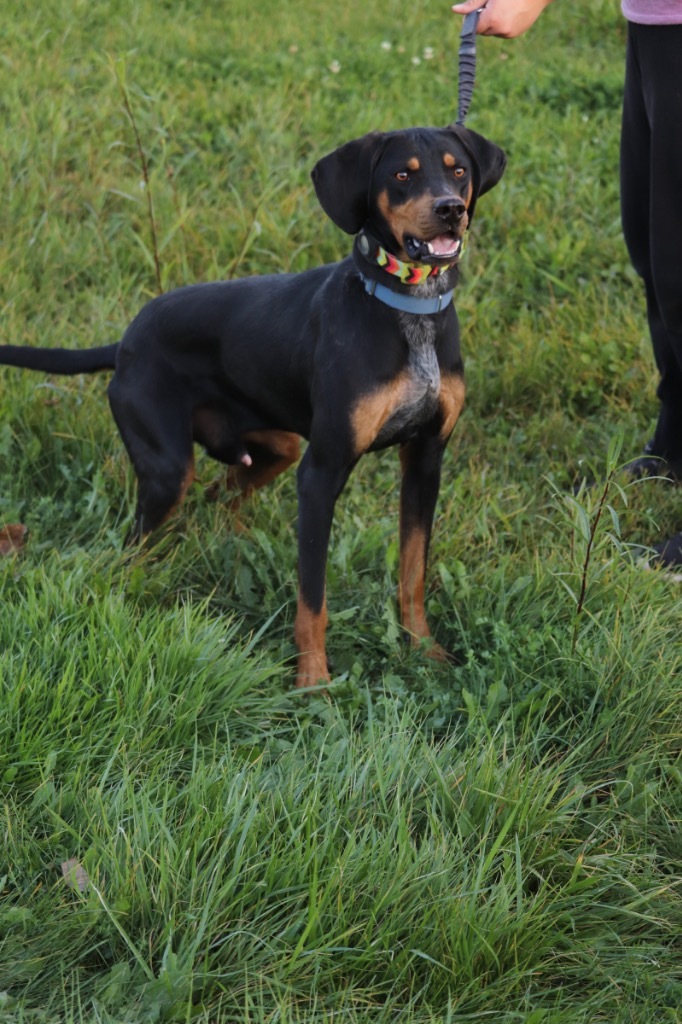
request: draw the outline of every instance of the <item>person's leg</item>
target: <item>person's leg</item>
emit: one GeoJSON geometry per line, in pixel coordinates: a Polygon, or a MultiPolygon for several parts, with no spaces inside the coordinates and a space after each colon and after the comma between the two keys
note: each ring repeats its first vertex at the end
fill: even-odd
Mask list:
{"type": "MultiPolygon", "coordinates": [[[[633,266],[644,281],[649,329],[660,380],[657,392],[661,404],[655,434],[647,449],[651,454],[634,461],[629,467],[633,475],[669,475],[682,480],[682,130],[682,72],[679,67],[682,50],[682,26],[645,26],[629,24],[621,147],[621,201],[624,234],[633,266]],[[650,457],[661,456],[666,463],[650,457]]],[[[656,545],[652,563],[671,568],[682,568],[682,532],[656,545]]]]}
{"type": "MultiPolygon", "coordinates": [[[[629,24],[621,147],[621,203],[624,235],[633,266],[644,281],[650,334],[660,379],[657,393],[661,403],[659,418],[650,451],[673,464],[674,475],[682,477],[682,130],[682,72],[679,65],[682,48],[682,26],[647,26],[629,24]]],[[[662,472],[652,459],[652,473],[662,472]]]]}

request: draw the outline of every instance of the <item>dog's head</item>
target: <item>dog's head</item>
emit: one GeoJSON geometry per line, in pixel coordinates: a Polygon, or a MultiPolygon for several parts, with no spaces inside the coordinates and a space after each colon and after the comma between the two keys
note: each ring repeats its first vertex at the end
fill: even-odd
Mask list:
{"type": "Polygon", "coordinates": [[[320,160],[311,173],[318,198],[325,212],[339,228],[354,235],[364,227],[398,258],[437,265],[455,261],[460,251],[463,236],[472,219],[477,199],[500,180],[506,163],[504,152],[496,145],[469,129],[454,125],[444,128],[417,128],[386,133],[375,132],[347,143],[320,160]]]}

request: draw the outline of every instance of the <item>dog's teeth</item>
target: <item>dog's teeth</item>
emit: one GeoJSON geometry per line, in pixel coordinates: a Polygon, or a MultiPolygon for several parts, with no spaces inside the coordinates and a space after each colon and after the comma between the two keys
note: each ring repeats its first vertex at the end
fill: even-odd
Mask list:
{"type": "Polygon", "coordinates": [[[429,242],[426,243],[427,250],[431,256],[434,254],[434,250],[432,244],[429,242]]]}

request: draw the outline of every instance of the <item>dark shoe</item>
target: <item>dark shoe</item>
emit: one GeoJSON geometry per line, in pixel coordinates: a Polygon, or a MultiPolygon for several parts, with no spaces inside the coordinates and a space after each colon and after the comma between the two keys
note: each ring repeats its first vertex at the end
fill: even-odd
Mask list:
{"type": "Polygon", "coordinates": [[[682,482],[682,458],[675,458],[665,457],[654,450],[653,443],[649,442],[645,446],[644,450],[645,454],[625,464],[622,471],[632,479],[638,479],[656,477],[663,477],[676,482],[682,482]]]}
{"type": "Polygon", "coordinates": [[[657,553],[649,559],[653,567],[658,565],[670,569],[678,569],[682,570],[682,532],[676,534],[666,541],[653,546],[653,550],[657,553]]]}
{"type": "Polygon", "coordinates": [[[642,552],[643,557],[640,564],[647,569],[655,569],[661,571],[666,579],[676,582],[682,582],[682,533],[678,533],[666,541],[655,545],[650,551],[642,552]]]}

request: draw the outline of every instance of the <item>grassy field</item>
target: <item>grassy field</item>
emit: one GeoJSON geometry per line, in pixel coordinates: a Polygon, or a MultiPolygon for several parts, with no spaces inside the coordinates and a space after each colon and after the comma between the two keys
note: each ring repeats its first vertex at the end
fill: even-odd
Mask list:
{"type": "MultiPolygon", "coordinates": [[[[432,549],[428,606],[435,634],[458,658],[454,666],[434,666],[406,646],[396,620],[397,453],[363,459],[338,506],[329,567],[331,701],[293,691],[296,484],[291,472],[233,513],[215,464],[200,458],[197,484],[163,536],[142,552],[123,548],[134,502],[133,479],[106,405],[106,377],[53,379],[9,369],[0,371],[0,523],[29,527],[24,548],[0,558],[0,830],[0,1018],[1,1024],[195,1022],[485,1022],[500,1024],[644,1024],[681,1021],[682,610],[679,585],[639,568],[630,552],[680,528],[680,494],[662,480],[626,486],[616,468],[641,450],[656,417],[655,382],[639,284],[629,267],[618,224],[617,165],[624,26],[615,0],[552,4],[534,31],[519,41],[482,40],[469,124],[508,150],[503,183],[480,202],[458,297],[468,384],[467,407],[448,451],[432,549]],[[575,494],[574,481],[582,474],[598,483],[575,494]]],[[[2,120],[0,286],[3,343],[83,347],[115,340],[144,301],[159,290],[203,279],[304,268],[345,255],[350,244],[317,207],[308,172],[319,155],[370,129],[446,123],[455,117],[457,26],[446,2],[297,2],[44,0],[39,6],[5,0],[0,66],[2,120]],[[132,117],[148,167],[146,183],[132,117]]]]}

